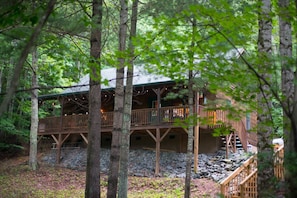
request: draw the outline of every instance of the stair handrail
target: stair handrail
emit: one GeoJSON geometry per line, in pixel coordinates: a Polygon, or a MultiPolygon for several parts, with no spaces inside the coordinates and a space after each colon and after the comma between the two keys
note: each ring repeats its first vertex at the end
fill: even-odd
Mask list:
{"type": "Polygon", "coordinates": [[[226,178],[220,182],[221,190],[222,195],[226,198],[230,198],[234,195],[240,194],[239,193],[240,191],[239,186],[242,181],[253,171],[255,170],[257,166],[257,162],[256,155],[253,155],[249,158],[239,167],[231,174],[226,178]]]}
{"type": "Polygon", "coordinates": [[[240,184],[240,196],[242,197],[257,198],[257,168],[249,174],[240,184]]]}
{"type": "MultiPolygon", "coordinates": [[[[257,197],[257,159],[256,159],[257,155],[255,154],[247,160],[237,169],[220,183],[221,187],[221,192],[223,196],[227,198],[231,198],[234,195],[240,195],[240,197],[247,197],[252,198],[257,197]],[[255,160],[255,166],[251,166],[252,170],[241,182],[237,183],[237,187],[235,182],[232,182],[234,178],[237,178],[240,173],[239,169],[240,170],[241,170],[245,168],[247,164],[245,163],[252,159],[253,159],[255,160]]],[[[283,164],[284,156],[284,145],[282,145],[275,151],[274,156],[274,171],[275,177],[279,180],[283,181],[284,179],[284,168],[283,164]]]]}

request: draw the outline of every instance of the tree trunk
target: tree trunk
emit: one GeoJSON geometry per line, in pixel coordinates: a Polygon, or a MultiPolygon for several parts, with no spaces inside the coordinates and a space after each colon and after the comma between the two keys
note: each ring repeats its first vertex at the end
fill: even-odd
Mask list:
{"type": "Polygon", "coordinates": [[[193,100],[194,96],[193,91],[193,85],[192,78],[193,76],[192,71],[189,71],[189,76],[188,95],[189,112],[188,129],[188,139],[187,146],[186,165],[186,169],[185,188],[185,193],[184,197],[186,198],[190,198],[190,190],[191,184],[190,186],[191,180],[191,172],[193,153],[193,131],[194,133],[193,127],[194,127],[193,123],[194,109],[193,100]]]}
{"type": "Polygon", "coordinates": [[[101,133],[101,73],[101,65],[100,61],[101,53],[101,35],[102,13],[102,0],[93,0],[92,5],[93,11],[92,18],[93,24],[91,32],[90,45],[91,45],[90,52],[91,61],[90,62],[90,80],[89,103],[89,127],[88,140],[87,161],[86,180],[85,193],[85,197],[88,198],[100,197],[100,167],[101,133]]]}
{"type": "MultiPolygon", "coordinates": [[[[272,97],[269,86],[264,83],[260,83],[259,87],[260,89],[260,93],[258,93],[258,106],[259,110],[258,115],[257,129],[258,143],[258,185],[257,184],[258,197],[273,197],[276,193],[274,171],[273,154],[272,141],[273,129],[271,124],[272,120],[271,116],[270,109],[272,109],[272,105],[271,101],[272,97]]],[[[271,70],[269,68],[271,64],[270,59],[272,52],[272,33],[271,10],[271,4],[270,0],[260,0],[261,5],[259,15],[259,28],[258,43],[259,59],[262,60],[260,67],[263,68],[267,68],[267,72],[271,70]]],[[[271,82],[271,74],[266,73],[265,69],[260,71],[260,75],[269,82],[271,82]]]]}
{"type": "Polygon", "coordinates": [[[38,68],[37,47],[35,46],[32,51],[32,82],[31,101],[31,119],[30,138],[30,144],[29,161],[29,165],[32,170],[37,170],[38,166],[37,157],[37,142],[38,122],[38,88],[37,90],[38,84],[38,75],[37,77],[38,68]]]}
{"type": "MultiPolygon", "coordinates": [[[[288,187],[287,197],[297,197],[297,180],[296,182],[297,172],[296,168],[297,162],[297,134],[296,130],[297,116],[296,102],[297,102],[296,84],[294,83],[297,79],[294,73],[295,68],[296,70],[296,65],[292,64],[292,30],[291,26],[292,16],[288,11],[290,8],[290,0],[278,0],[279,12],[279,26],[280,46],[279,48],[281,60],[282,76],[282,93],[285,99],[283,103],[284,113],[283,120],[285,143],[285,163],[284,163],[286,172],[285,177],[286,182],[288,187]]],[[[295,1],[295,2],[297,6],[297,1],[295,1]]],[[[295,14],[296,12],[296,6],[295,8],[295,14]]]]}
{"type": "Polygon", "coordinates": [[[17,63],[14,69],[13,76],[11,80],[10,87],[10,88],[6,94],[1,104],[0,105],[0,116],[5,112],[18,85],[21,73],[21,71],[29,53],[32,47],[33,46],[34,46],[37,39],[40,34],[40,33],[48,18],[52,12],[53,11],[56,0],[50,0],[48,4],[44,14],[40,19],[31,36],[23,50],[17,63]]]}
{"type": "MultiPolygon", "coordinates": [[[[120,146],[121,134],[123,125],[124,99],[124,77],[125,57],[120,56],[118,59],[119,65],[117,69],[116,78],[115,98],[114,107],[114,116],[113,123],[112,140],[109,171],[108,180],[107,198],[116,198],[118,190],[117,188],[118,184],[119,169],[120,151],[120,146]]],[[[127,27],[128,13],[128,9],[126,0],[121,0],[120,3],[121,7],[120,14],[119,40],[119,51],[124,53],[126,48],[127,27]]]]}
{"type": "Polygon", "coordinates": [[[137,17],[138,11],[138,0],[134,0],[132,6],[131,27],[129,43],[130,59],[129,66],[127,72],[127,78],[126,82],[124,111],[123,122],[122,134],[121,141],[121,148],[120,169],[119,186],[118,197],[127,198],[128,188],[128,174],[129,154],[130,138],[131,116],[132,105],[133,91],[133,73],[134,67],[133,63],[134,57],[134,46],[132,43],[132,38],[136,36],[137,17]]]}

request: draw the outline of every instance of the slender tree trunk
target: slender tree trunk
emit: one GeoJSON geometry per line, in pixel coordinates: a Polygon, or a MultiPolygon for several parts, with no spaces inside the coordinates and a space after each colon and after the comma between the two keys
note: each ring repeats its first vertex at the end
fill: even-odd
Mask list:
{"type": "Polygon", "coordinates": [[[37,170],[38,166],[37,157],[37,142],[38,122],[38,88],[37,90],[38,84],[38,74],[37,76],[38,68],[38,62],[37,47],[35,46],[32,51],[32,81],[31,102],[31,118],[30,139],[30,144],[29,161],[29,165],[32,170],[37,170]]]}
{"type": "MultiPolygon", "coordinates": [[[[119,64],[116,75],[115,101],[114,106],[114,116],[113,123],[112,140],[110,160],[107,195],[108,198],[116,198],[118,190],[117,188],[118,184],[119,171],[120,149],[120,143],[121,135],[123,124],[124,102],[124,77],[125,57],[121,57],[124,55],[121,55],[118,60],[119,64]]],[[[127,29],[128,15],[128,9],[126,0],[120,0],[121,9],[120,12],[120,16],[119,39],[119,52],[125,52],[126,48],[127,29]]]]}
{"type": "MultiPolygon", "coordinates": [[[[189,70],[188,85],[188,97],[189,113],[188,134],[187,150],[186,169],[185,188],[185,192],[184,196],[185,198],[189,198],[190,197],[191,177],[191,172],[193,153],[193,147],[194,121],[194,104],[193,99],[194,101],[193,81],[193,72],[191,69],[189,70]]],[[[191,24],[192,22],[192,33],[191,46],[189,47],[194,48],[195,46],[195,38],[197,31],[197,23],[195,19],[192,19],[191,24]]],[[[190,51],[189,64],[191,65],[190,68],[194,68],[193,67],[194,63],[194,49],[190,51]]],[[[195,120],[197,119],[196,117],[195,120]]]]}
{"type": "Polygon", "coordinates": [[[192,83],[193,72],[191,71],[189,71],[189,77],[188,94],[189,114],[188,133],[187,151],[186,160],[186,169],[185,188],[185,192],[184,197],[186,198],[190,198],[190,190],[191,184],[190,186],[191,180],[191,172],[193,153],[193,131],[194,133],[193,126],[193,121],[194,109],[193,100],[194,96],[193,91],[193,81],[192,83]]]}
{"type": "Polygon", "coordinates": [[[50,0],[48,4],[44,14],[40,19],[32,34],[23,50],[17,63],[14,69],[13,76],[11,80],[10,87],[10,88],[6,94],[1,104],[0,105],[0,116],[6,111],[7,107],[10,102],[13,95],[17,87],[19,82],[19,78],[25,61],[26,61],[27,57],[31,50],[32,46],[34,46],[37,39],[40,34],[40,33],[48,18],[52,12],[53,11],[56,0],[50,0]]]}
{"type": "Polygon", "coordinates": [[[137,18],[138,10],[138,0],[134,0],[132,7],[131,26],[130,37],[129,42],[130,59],[129,66],[127,72],[127,78],[126,82],[124,111],[123,124],[122,134],[121,141],[121,150],[120,167],[119,188],[118,197],[127,198],[128,188],[128,173],[129,155],[130,137],[131,115],[132,106],[133,90],[133,74],[134,66],[133,62],[134,58],[134,45],[132,44],[132,40],[136,35],[137,18]]]}
{"type": "Polygon", "coordinates": [[[102,8],[103,0],[93,0],[92,3],[92,20],[93,24],[91,32],[90,45],[91,45],[90,52],[91,59],[90,64],[90,80],[89,103],[89,128],[88,139],[87,162],[85,194],[86,198],[100,198],[100,167],[101,133],[101,73],[101,65],[100,61],[101,53],[101,40],[102,8]]]}
{"type": "MultiPolygon", "coordinates": [[[[271,112],[272,106],[271,100],[272,96],[268,85],[260,83],[259,87],[261,92],[258,95],[258,108],[259,108],[257,128],[258,144],[258,185],[257,184],[258,197],[273,197],[276,193],[276,187],[275,183],[273,158],[272,137],[273,133],[271,112]]],[[[259,59],[262,60],[261,68],[268,68],[267,71],[265,69],[261,70],[260,75],[264,78],[271,82],[271,75],[265,72],[270,71],[269,67],[271,64],[270,60],[272,52],[272,33],[271,10],[271,0],[260,0],[261,5],[260,9],[259,20],[259,28],[258,43],[259,59]]]]}
{"type": "MultiPolygon", "coordinates": [[[[282,74],[282,93],[285,98],[284,107],[284,115],[283,120],[285,143],[285,171],[286,169],[285,179],[288,186],[287,197],[297,197],[297,179],[296,181],[297,173],[296,167],[297,163],[297,134],[296,130],[297,116],[297,104],[296,81],[297,79],[294,73],[296,69],[296,65],[292,63],[292,29],[291,25],[292,17],[291,12],[287,12],[290,10],[290,0],[278,0],[279,12],[279,26],[280,46],[279,48],[281,60],[282,74]]],[[[295,2],[297,6],[297,1],[295,1],[295,2]]],[[[296,6],[295,8],[295,14],[296,12],[296,6]]]]}

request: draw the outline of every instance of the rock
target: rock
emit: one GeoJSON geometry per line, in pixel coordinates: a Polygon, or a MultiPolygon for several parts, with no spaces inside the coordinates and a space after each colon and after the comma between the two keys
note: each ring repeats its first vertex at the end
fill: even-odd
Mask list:
{"type": "MultiPolygon", "coordinates": [[[[198,173],[192,173],[192,178],[208,178],[217,182],[225,178],[244,162],[249,156],[241,151],[229,155],[230,159],[225,159],[225,151],[219,151],[214,154],[199,154],[198,159],[199,159],[198,166],[198,173]]],[[[131,150],[129,156],[129,175],[144,177],[154,177],[155,159],[155,152],[150,150],[131,150]]],[[[160,157],[160,176],[173,178],[175,177],[184,178],[186,170],[186,154],[182,153],[166,152],[161,152],[160,157]]],[[[62,150],[63,158],[60,165],[68,168],[82,170],[86,169],[87,150],[82,148],[62,150]]],[[[101,161],[100,168],[102,173],[108,173],[110,152],[110,149],[101,149],[100,158],[101,156],[101,161]]],[[[50,165],[55,165],[56,151],[58,151],[53,149],[53,150],[43,157],[42,161],[50,165]]],[[[192,170],[194,166],[192,163],[192,170]]]]}

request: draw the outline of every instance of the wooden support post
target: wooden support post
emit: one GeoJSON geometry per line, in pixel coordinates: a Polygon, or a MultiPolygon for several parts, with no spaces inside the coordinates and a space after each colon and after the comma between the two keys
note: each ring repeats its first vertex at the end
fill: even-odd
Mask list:
{"type": "Polygon", "coordinates": [[[229,135],[226,135],[225,140],[226,144],[225,142],[226,154],[226,159],[228,159],[229,149],[229,144],[228,139],[229,141],[229,135]]]}
{"type": "Polygon", "coordinates": [[[233,145],[234,143],[233,147],[233,151],[235,154],[236,150],[236,135],[234,131],[233,134],[233,145]]]}
{"type": "Polygon", "coordinates": [[[156,161],[155,168],[155,176],[158,176],[160,173],[160,153],[161,149],[160,146],[162,141],[165,137],[170,131],[172,129],[168,128],[162,136],[161,135],[160,128],[156,128],[156,135],[153,134],[150,130],[146,130],[146,131],[154,140],[156,144],[156,154],[155,163],[156,161]]]}
{"type": "Polygon", "coordinates": [[[153,90],[157,96],[157,114],[158,114],[157,118],[157,122],[160,123],[161,119],[161,110],[160,112],[161,104],[161,96],[162,94],[165,90],[165,88],[159,89],[161,88],[156,88],[158,89],[153,89],[153,90]]]}
{"type": "Polygon", "coordinates": [[[39,137],[38,135],[37,144],[42,140],[43,136],[44,135],[40,135],[39,137]]]}
{"type": "Polygon", "coordinates": [[[194,172],[197,173],[198,171],[198,162],[199,158],[198,160],[199,150],[199,116],[198,118],[199,114],[199,97],[200,99],[199,93],[196,92],[195,97],[196,97],[195,102],[195,113],[197,117],[197,122],[194,129],[194,172]]]}
{"type": "Polygon", "coordinates": [[[155,176],[158,176],[160,172],[160,144],[161,140],[160,135],[160,130],[158,127],[156,130],[156,161],[155,172],[155,176]]]}
{"type": "Polygon", "coordinates": [[[194,172],[197,173],[198,171],[198,163],[199,147],[199,125],[197,124],[194,129],[194,172]]]}
{"type": "Polygon", "coordinates": [[[61,153],[62,140],[62,136],[61,132],[58,136],[57,151],[56,159],[56,163],[59,164],[60,163],[61,153]]]}

